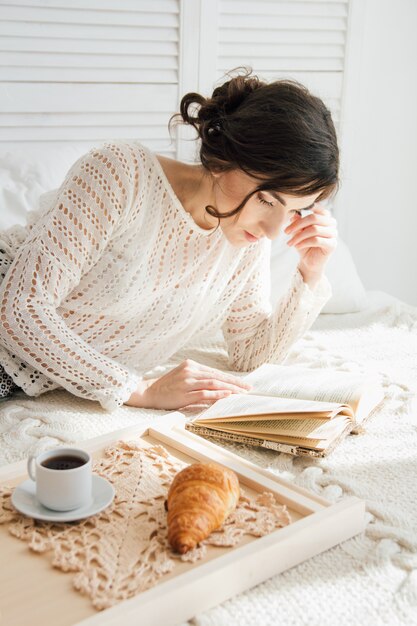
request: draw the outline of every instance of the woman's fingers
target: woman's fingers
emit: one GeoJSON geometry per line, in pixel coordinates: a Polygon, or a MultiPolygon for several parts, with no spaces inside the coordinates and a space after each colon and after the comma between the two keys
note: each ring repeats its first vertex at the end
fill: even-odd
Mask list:
{"type": "Polygon", "coordinates": [[[232,393],[232,391],[222,389],[224,390],[207,390],[191,391],[186,394],[187,398],[187,405],[202,402],[213,402],[222,398],[230,396],[232,393]]]}
{"type": "Polygon", "coordinates": [[[237,377],[234,377],[218,370],[205,366],[201,366],[201,370],[197,370],[192,373],[193,377],[199,379],[207,379],[209,374],[214,380],[218,380],[226,383],[230,383],[241,388],[246,389],[252,389],[252,386],[237,377]]]}
{"type": "Polygon", "coordinates": [[[313,225],[322,226],[329,226],[336,225],[337,221],[331,215],[325,214],[318,214],[314,213],[307,216],[298,219],[290,223],[284,230],[285,233],[290,234],[294,234],[303,230],[308,227],[313,225]]]}
{"type": "Polygon", "coordinates": [[[236,393],[247,393],[248,389],[245,387],[240,386],[228,381],[209,378],[203,378],[199,379],[194,379],[194,381],[190,382],[192,391],[204,389],[209,390],[229,390],[236,393]]]}
{"type": "Polygon", "coordinates": [[[315,224],[309,227],[304,228],[302,231],[296,234],[287,242],[289,246],[293,245],[297,245],[305,240],[313,237],[330,238],[337,236],[337,230],[330,226],[319,226],[315,224]]]}
{"type": "Polygon", "coordinates": [[[337,240],[332,237],[312,237],[302,241],[296,244],[297,250],[301,250],[305,248],[312,248],[310,247],[321,248],[323,251],[328,250],[334,250],[337,246],[337,240]]]}
{"type": "Polygon", "coordinates": [[[315,204],[314,207],[314,212],[323,215],[331,215],[331,211],[323,206],[318,205],[320,204],[315,204]]]}

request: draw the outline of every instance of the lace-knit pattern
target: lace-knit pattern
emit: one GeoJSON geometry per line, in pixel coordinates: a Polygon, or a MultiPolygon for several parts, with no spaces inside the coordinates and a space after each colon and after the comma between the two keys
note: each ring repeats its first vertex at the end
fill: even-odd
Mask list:
{"type": "Polygon", "coordinates": [[[117,140],[92,149],[73,164],[60,188],[41,196],[39,210],[30,213],[27,225],[13,227],[0,233],[0,246],[7,258],[8,270],[0,288],[0,363],[19,387],[33,397],[60,386],[80,397],[100,402],[105,409],[113,410],[127,400],[145,373],[166,361],[192,339],[199,339],[222,328],[228,350],[230,370],[250,371],[271,359],[277,362],[285,358],[291,345],[310,327],[331,295],[331,287],[325,275],[313,293],[296,270],[289,290],[273,312],[270,302],[269,270],[271,242],[267,238],[243,248],[232,247],[220,229],[205,230],[197,225],[176,196],[156,156],[138,141],[117,140]]]}
{"type": "Polygon", "coordinates": [[[255,497],[247,496],[242,488],[237,507],[220,528],[185,555],[177,555],[169,546],[167,535],[167,517],[164,504],[172,479],[186,464],[169,454],[162,445],[143,449],[135,442],[120,441],[106,448],[104,458],[93,462],[93,471],[106,478],[113,484],[116,494],[110,506],[99,514],[78,522],[60,523],[37,521],[21,514],[14,509],[10,499],[13,488],[4,485],[0,487],[0,524],[7,522],[10,534],[28,542],[31,550],[42,553],[52,551],[52,565],[64,571],[78,572],[73,579],[74,588],[90,597],[94,607],[99,610],[106,609],[155,585],[163,575],[174,570],[179,561],[196,562],[206,554],[208,545],[230,547],[237,545],[243,535],[262,536],[290,523],[291,519],[286,507],[277,504],[272,493],[266,491],[255,497]]]}

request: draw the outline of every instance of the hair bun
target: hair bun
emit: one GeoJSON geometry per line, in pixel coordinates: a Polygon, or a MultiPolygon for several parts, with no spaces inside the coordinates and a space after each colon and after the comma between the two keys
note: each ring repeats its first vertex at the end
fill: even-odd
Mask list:
{"type": "Polygon", "coordinates": [[[211,100],[215,101],[220,111],[225,115],[229,115],[235,111],[248,97],[252,93],[264,85],[265,83],[256,76],[251,76],[252,70],[247,69],[245,75],[239,75],[232,78],[220,86],[214,89],[211,100]]]}
{"type": "MultiPolygon", "coordinates": [[[[188,93],[182,98],[180,105],[180,116],[183,122],[193,125],[201,139],[203,139],[223,132],[225,119],[235,111],[246,99],[253,92],[264,85],[265,83],[256,76],[251,76],[252,72],[251,68],[241,66],[245,71],[244,75],[235,76],[223,84],[215,88],[211,97],[206,98],[199,94],[194,92],[188,93]],[[194,104],[200,105],[198,112],[193,115],[189,112],[190,107],[194,104]]],[[[174,115],[169,122],[173,120],[178,116],[174,115]]]]}

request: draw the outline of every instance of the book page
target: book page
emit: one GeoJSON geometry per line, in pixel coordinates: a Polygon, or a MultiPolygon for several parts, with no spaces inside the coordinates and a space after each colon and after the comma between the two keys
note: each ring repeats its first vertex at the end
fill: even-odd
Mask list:
{"type": "Polygon", "coordinates": [[[228,397],[217,401],[192,420],[199,424],[203,424],[209,419],[217,422],[234,415],[238,417],[279,413],[284,414],[292,413],[309,414],[316,416],[318,411],[324,412],[328,414],[333,412],[341,406],[332,403],[320,402],[313,402],[306,400],[281,398],[266,396],[259,396],[249,393],[245,394],[232,394],[228,397]]]}
{"type": "Polygon", "coordinates": [[[378,387],[376,386],[369,389],[369,393],[364,394],[360,399],[356,409],[356,422],[359,424],[363,422],[364,420],[371,412],[385,397],[385,393],[383,387],[378,387]]]}
{"type": "Polygon", "coordinates": [[[243,421],[226,423],[222,421],[221,430],[228,431],[241,432],[247,434],[257,433],[265,436],[266,440],[270,434],[302,437],[312,439],[333,439],[336,435],[343,430],[350,420],[342,415],[332,420],[313,419],[281,420],[266,420],[254,422],[243,421]]]}
{"type": "MultiPolygon", "coordinates": [[[[341,409],[336,409],[333,411],[329,411],[293,413],[289,412],[277,413],[265,413],[245,415],[240,414],[238,415],[232,415],[225,417],[204,418],[204,424],[215,423],[232,423],[235,421],[239,421],[244,420],[248,423],[256,422],[262,420],[267,420],[304,419],[307,414],[309,418],[327,420],[344,411],[341,409]]],[[[350,407],[347,408],[351,411],[350,407]]]]}
{"type": "MultiPolygon", "coordinates": [[[[267,439],[264,436],[257,433],[247,433],[247,436],[257,439],[282,443],[297,445],[314,449],[322,450],[326,449],[331,442],[327,439],[310,439],[296,436],[276,435],[269,435],[267,439]]],[[[231,433],[244,436],[246,435],[240,431],[231,431],[233,430],[223,431],[221,427],[211,427],[209,428],[202,427],[203,429],[208,431],[210,430],[231,433]]],[[[197,425],[197,433],[199,427],[197,425]]]]}
{"type": "Polygon", "coordinates": [[[357,417],[357,421],[362,419],[377,403],[381,393],[380,381],[376,375],[369,374],[365,375],[339,371],[331,369],[310,368],[294,365],[285,366],[277,364],[265,363],[254,371],[241,378],[253,385],[253,389],[247,394],[261,394],[291,398],[300,398],[308,400],[331,402],[349,405],[355,413],[360,403],[364,407],[357,417]]]}

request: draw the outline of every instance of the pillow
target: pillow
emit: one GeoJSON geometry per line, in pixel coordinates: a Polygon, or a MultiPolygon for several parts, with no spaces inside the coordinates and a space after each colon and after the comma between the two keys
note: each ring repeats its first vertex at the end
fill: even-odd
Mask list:
{"type": "Polygon", "coordinates": [[[67,173],[76,160],[91,148],[85,144],[62,144],[53,147],[49,146],[17,148],[0,153],[0,230],[4,230],[16,224],[25,225],[28,212],[38,208],[40,196],[44,193],[60,187],[67,173]]]}
{"type": "MultiPolygon", "coordinates": [[[[338,236],[338,244],[325,267],[325,273],[331,285],[332,291],[332,296],[322,309],[320,314],[333,314],[359,312],[367,307],[367,298],[366,291],[362,283],[350,252],[345,242],[338,236]]],[[[295,248],[287,246],[287,242],[292,236],[282,232],[278,238],[272,242],[271,251],[271,301],[274,306],[289,287],[291,278],[299,260],[299,255],[295,248]]]]}

